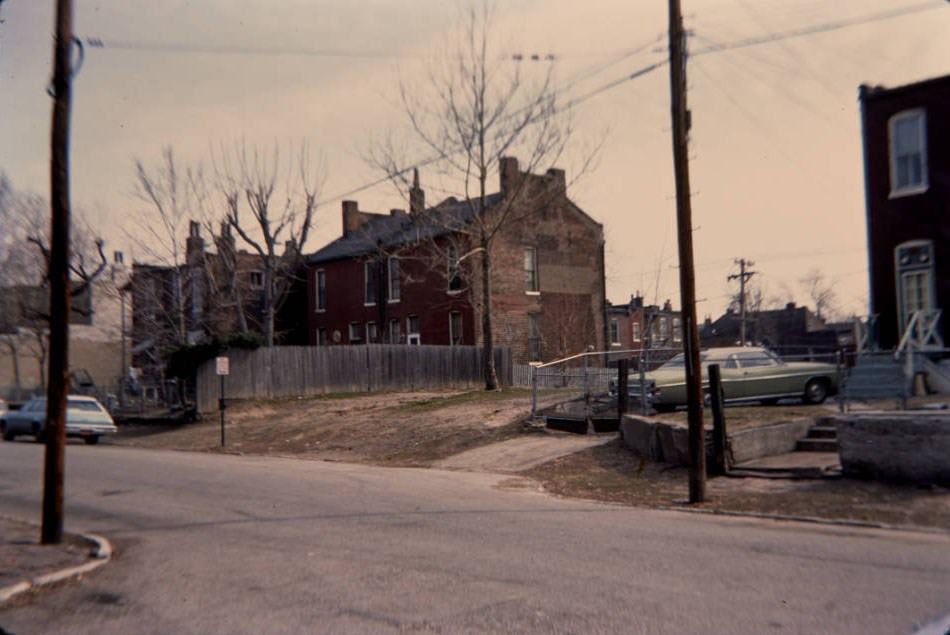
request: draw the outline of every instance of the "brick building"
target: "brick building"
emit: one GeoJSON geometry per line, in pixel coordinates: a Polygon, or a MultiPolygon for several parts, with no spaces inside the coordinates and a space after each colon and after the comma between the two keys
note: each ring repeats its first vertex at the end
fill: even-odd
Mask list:
{"type": "Polygon", "coordinates": [[[309,298],[308,317],[310,342],[316,345],[380,343],[472,345],[482,343],[480,263],[485,254],[466,237],[475,214],[495,215],[510,214],[511,222],[502,222],[490,245],[491,271],[491,309],[494,345],[510,347],[515,362],[554,359],[605,343],[604,246],[603,227],[567,198],[564,171],[552,169],[542,176],[520,171],[514,158],[501,158],[499,192],[486,196],[484,209],[479,213],[476,201],[450,198],[428,208],[416,173],[408,212],[395,209],[384,215],[360,210],[357,201],[342,202],[343,235],[307,258],[309,298]]]}
{"type": "Polygon", "coordinates": [[[132,365],[141,371],[146,384],[160,379],[168,351],[184,343],[195,344],[214,336],[240,332],[243,328],[241,316],[249,331],[261,333],[264,277],[258,256],[235,248],[234,238],[225,224],[217,240],[217,252],[208,251],[198,222],[192,221],[189,226],[184,263],[176,267],[138,263],[133,263],[131,282],[126,289],[131,293],[132,315],[132,365]]]}
{"type": "Polygon", "coordinates": [[[608,343],[612,350],[634,351],[666,349],[678,349],[682,347],[681,322],[681,315],[679,311],[674,311],[669,299],[661,306],[644,304],[644,300],[639,293],[630,297],[629,303],[618,305],[608,304],[608,343]]]}
{"type": "MultiPolygon", "coordinates": [[[[895,348],[915,313],[934,315],[940,308],[950,306],[950,149],[950,75],[889,89],[862,85],[860,89],[864,162],[868,256],[870,275],[870,313],[877,316],[876,338],[882,348],[895,348]]],[[[937,332],[946,341],[946,319],[946,315],[937,325],[937,332]]]]}
{"type": "MultiPolygon", "coordinates": [[[[848,323],[827,323],[806,307],[790,302],[780,309],[772,309],[749,312],[746,317],[746,338],[748,343],[765,346],[787,355],[806,354],[810,351],[820,351],[827,352],[833,349],[846,347],[852,344],[852,325],[848,323]]],[[[725,313],[714,321],[707,318],[700,328],[701,345],[705,348],[710,347],[735,346],[740,344],[741,315],[730,308],[725,313]]]]}

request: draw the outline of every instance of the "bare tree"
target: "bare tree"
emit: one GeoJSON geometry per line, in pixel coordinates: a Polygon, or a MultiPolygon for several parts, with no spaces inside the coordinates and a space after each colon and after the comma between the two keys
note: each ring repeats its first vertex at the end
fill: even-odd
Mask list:
{"type": "Polygon", "coordinates": [[[190,219],[201,217],[205,190],[202,166],[180,168],[172,148],[164,147],[160,162],[150,167],[138,159],[134,159],[135,179],[133,193],[145,206],[134,218],[134,225],[128,234],[145,253],[147,258],[171,273],[168,285],[146,285],[134,280],[138,304],[149,303],[160,309],[139,314],[151,316],[155,324],[149,325],[149,330],[155,335],[162,334],[162,348],[185,344],[187,340],[186,311],[184,294],[189,282],[186,278],[192,273],[186,262],[187,227],[190,219]],[[142,295],[150,290],[160,295],[147,299],[142,295]]]}
{"type": "Polygon", "coordinates": [[[837,297],[834,287],[834,282],[828,279],[820,269],[815,268],[810,270],[806,275],[802,277],[799,281],[813,303],[815,308],[816,317],[823,319],[829,319],[830,315],[834,313],[837,297]]]}
{"type": "MultiPolygon", "coordinates": [[[[2,340],[11,357],[17,393],[22,389],[18,355],[23,351],[36,358],[39,370],[39,384],[45,388],[45,366],[47,358],[50,313],[47,293],[50,252],[49,241],[49,204],[45,198],[34,193],[16,190],[4,174],[0,173],[0,218],[4,231],[4,239],[0,245],[0,286],[3,290],[1,324],[2,340]],[[28,336],[24,346],[21,335],[28,336]]],[[[72,245],[68,268],[72,279],[71,294],[74,298],[90,298],[90,287],[107,267],[103,240],[96,236],[85,220],[81,211],[73,217],[72,245]]],[[[71,310],[75,316],[90,317],[92,309],[91,303],[73,301],[71,310]]]]}
{"type": "MultiPolygon", "coordinates": [[[[415,210],[421,221],[441,230],[432,232],[431,250],[441,268],[448,259],[461,273],[470,272],[471,301],[480,319],[485,388],[491,390],[499,387],[493,353],[492,263],[497,236],[510,224],[523,222],[542,208],[550,192],[528,186],[528,179],[511,178],[502,199],[489,202],[488,177],[495,172],[506,176],[502,157],[519,155],[525,172],[535,172],[539,167],[555,165],[572,133],[568,116],[559,116],[551,66],[533,81],[522,74],[520,64],[504,61],[494,50],[493,14],[487,4],[468,12],[463,36],[430,68],[424,89],[404,82],[400,87],[401,102],[414,138],[432,157],[427,163],[458,184],[464,192],[464,200],[446,208],[415,210]],[[458,267],[471,258],[472,267],[458,267]]],[[[409,174],[398,144],[388,141],[373,148],[370,158],[411,201],[409,174]]]]}
{"type": "Polygon", "coordinates": [[[320,182],[319,171],[315,174],[311,167],[308,148],[304,143],[286,162],[283,174],[279,149],[276,144],[269,149],[255,147],[249,150],[243,142],[230,149],[222,148],[215,162],[218,187],[226,203],[225,221],[257,255],[263,275],[262,329],[265,346],[273,346],[275,341],[275,316],[297,278],[302,263],[301,250],[309,235],[317,205],[317,195],[320,182]],[[282,245],[283,253],[277,253],[282,245]]]}

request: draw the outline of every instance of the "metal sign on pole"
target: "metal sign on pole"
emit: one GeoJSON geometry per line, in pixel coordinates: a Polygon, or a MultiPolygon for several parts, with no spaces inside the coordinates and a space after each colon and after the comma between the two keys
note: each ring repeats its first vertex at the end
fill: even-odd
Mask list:
{"type": "Polygon", "coordinates": [[[220,378],[220,396],[219,400],[220,422],[221,447],[224,447],[226,443],[225,432],[225,410],[226,406],[225,397],[225,378],[229,373],[229,358],[225,356],[220,356],[216,358],[216,373],[220,378]]]}

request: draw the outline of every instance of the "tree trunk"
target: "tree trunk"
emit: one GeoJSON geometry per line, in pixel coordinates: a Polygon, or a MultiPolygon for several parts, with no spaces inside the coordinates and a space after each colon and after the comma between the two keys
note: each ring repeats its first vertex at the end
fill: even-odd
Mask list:
{"type": "Polygon", "coordinates": [[[263,312],[264,346],[269,347],[273,347],[274,343],[274,318],[273,259],[273,255],[269,255],[269,260],[264,272],[264,301],[263,312]]]}
{"type": "Polygon", "coordinates": [[[484,370],[485,390],[494,390],[498,389],[498,382],[493,353],[492,297],[491,280],[491,260],[487,242],[483,239],[481,243],[482,251],[481,258],[482,268],[481,272],[482,284],[482,309],[481,313],[483,337],[482,361],[484,370]]]}

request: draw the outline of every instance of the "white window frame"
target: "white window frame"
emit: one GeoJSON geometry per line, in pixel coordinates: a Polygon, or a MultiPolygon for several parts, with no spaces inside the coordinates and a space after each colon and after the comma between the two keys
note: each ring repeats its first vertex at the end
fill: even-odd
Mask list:
{"type": "Polygon", "coordinates": [[[902,111],[892,116],[888,121],[888,148],[890,184],[890,198],[919,194],[927,191],[929,187],[927,152],[927,129],[926,110],[921,108],[902,111]],[[908,120],[916,120],[920,122],[917,127],[918,137],[918,150],[920,154],[921,172],[921,182],[902,185],[898,185],[898,164],[896,128],[901,123],[908,120]]]}
{"type": "Polygon", "coordinates": [[[401,296],[401,269],[399,263],[399,258],[395,256],[390,256],[387,260],[387,299],[388,303],[396,303],[400,302],[401,296]],[[393,278],[393,265],[394,261],[396,264],[397,275],[393,278]],[[395,286],[393,283],[395,279],[395,286]],[[395,288],[395,294],[393,292],[395,288]]]}
{"type": "Polygon", "coordinates": [[[672,317],[671,327],[672,329],[672,338],[674,342],[682,342],[682,325],[681,318],[677,317],[672,317]]]}
{"type": "Polygon", "coordinates": [[[632,324],[632,342],[641,342],[642,335],[641,334],[641,323],[638,321],[634,321],[632,324]]]}
{"type": "Polygon", "coordinates": [[[463,319],[461,311],[451,311],[449,314],[449,346],[461,345],[463,342],[463,332],[464,334],[462,319],[463,319]],[[459,333],[455,333],[455,328],[452,320],[457,316],[459,333]]]}
{"type": "Polygon", "coordinates": [[[389,320],[389,342],[392,344],[399,344],[401,340],[401,320],[397,318],[389,320]]]}
{"type": "Polygon", "coordinates": [[[611,343],[610,341],[611,346],[617,347],[621,346],[620,326],[620,322],[618,318],[611,318],[609,328],[611,343]]]}
{"type": "Polygon", "coordinates": [[[326,275],[324,269],[318,269],[315,273],[315,312],[322,313],[326,311],[327,298],[326,291],[326,275]]]}
{"type": "Polygon", "coordinates": [[[350,322],[348,330],[348,339],[350,343],[360,343],[362,334],[361,322],[350,322]]]}
{"type": "Polygon", "coordinates": [[[540,295],[540,286],[538,270],[537,251],[536,247],[524,247],[524,264],[523,262],[525,277],[525,293],[529,295],[540,295]],[[531,275],[530,286],[527,276],[530,270],[531,275]],[[527,268],[530,262],[531,269],[527,268]]]}
{"type": "Polygon", "coordinates": [[[378,284],[378,280],[373,280],[374,274],[374,263],[370,261],[366,261],[364,264],[363,306],[376,306],[376,295],[378,295],[378,290],[374,289],[374,292],[370,298],[370,291],[371,281],[378,284]]]}

